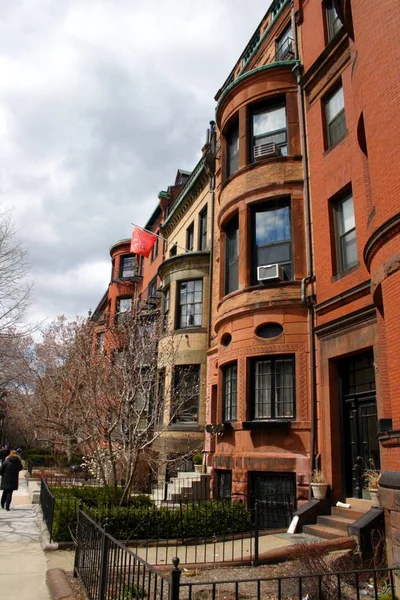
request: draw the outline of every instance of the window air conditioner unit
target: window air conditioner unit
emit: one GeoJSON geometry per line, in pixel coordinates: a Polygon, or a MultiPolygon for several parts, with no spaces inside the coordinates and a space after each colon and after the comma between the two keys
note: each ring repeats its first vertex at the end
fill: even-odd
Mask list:
{"type": "Polygon", "coordinates": [[[254,156],[255,160],[259,160],[270,157],[275,157],[280,155],[280,150],[278,146],[273,142],[267,142],[267,143],[256,145],[254,147],[254,156]]]}
{"type": "Polygon", "coordinates": [[[271,264],[269,265],[257,266],[257,277],[259,282],[266,281],[282,281],[285,279],[285,275],[284,270],[282,266],[278,264],[271,264]]]}

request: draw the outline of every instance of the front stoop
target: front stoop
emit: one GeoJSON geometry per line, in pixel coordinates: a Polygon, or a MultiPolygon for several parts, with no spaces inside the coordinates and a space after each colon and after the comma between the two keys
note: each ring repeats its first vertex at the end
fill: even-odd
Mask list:
{"type": "Polygon", "coordinates": [[[322,515],[317,517],[317,523],[314,525],[303,525],[303,532],[323,539],[331,539],[342,538],[348,535],[348,527],[365,514],[366,510],[360,510],[332,507],[332,514],[328,516],[322,515]]]}

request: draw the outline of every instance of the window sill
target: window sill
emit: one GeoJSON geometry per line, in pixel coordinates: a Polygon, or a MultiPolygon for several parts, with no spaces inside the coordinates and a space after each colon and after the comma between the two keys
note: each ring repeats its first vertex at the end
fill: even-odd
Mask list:
{"type": "Polygon", "coordinates": [[[242,424],[244,430],[258,429],[263,428],[289,428],[289,427],[293,420],[292,418],[288,419],[272,419],[244,421],[242,424]]]}
{"type": "Polygon", "coordinates": [[[182,328],[178,328],[173,330],[173,333],[178,334],[199,333],[206,333],[207,329],[201,326],[190,326],[192,327],[182,328]]]}
{"type": "Polygon", "coordinates": [[[334,144],[325,149],[324,153],[323,151],[323,156],[326,157],[332,151],[336,148],[347,138],[348,134],[348,130],[345,131],[345,132],[339,140],[334,144]]]}
{"type": "Polygon", "coordinates": [[[168,426],[168,430],[171,431],[203,431],[203,427],[200,427],[198,423],[187,423],[181,422],[183,423],[172,423],[168,426]]]}
{"type": "Polygon", "coordinates": [[[350,268],[333,276],[332,275],[331,282],[333,283],[339,281],[348,275],[349,275],[355,271],[357,271],[360,266],[360,265],[359,261],[357,264],[350,268]]]}

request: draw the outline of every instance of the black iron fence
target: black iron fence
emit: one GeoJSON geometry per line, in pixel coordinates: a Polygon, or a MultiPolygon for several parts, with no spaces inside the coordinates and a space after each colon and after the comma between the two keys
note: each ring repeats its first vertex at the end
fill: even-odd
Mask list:
{"type": "Polygon", "coordinates": [[[177,597],[170,594],[171,579],[167,575],[162,573],[150,565],[110,535],[81,510],[79,510],[76,537],[76,548],[74,568],[75,575],[78,576],[90,600],[121,600],[145,598],[152,600],[173,599],[177,597]]]}
{"type": "Polygon", "coordinates": [[[206,571],[201,574],[195,572],[182,580],[179,557],[172,560],[173,568],[166,572],[159,571],[118,541],[81,510],[79,510],[76,537],[76,549],[74,571],[79,578],[90,600],[121,600],[145,598],[149,600],[200,600],[228,598],[232,600],[263,600],[267,598],[280,600],[293,599],[306,600],[327,599],[358,600],[362,597],[377,600],[395,600],[395,569],[391,568],[374,570],[366,569],[362,570],[306,574],[281,577],[235,579],[222,581],[208,581],[206,571]]]}
{"type": "Polygon", "coordinates": [[[219,581],[203,581],[181,582],[179,568],[175,561],[176,594],[172,600],[183,600],[199,598],[203,600],[225,598],[232,600],[263,600],[267,598],[279,600],[295,599],[302,600],[357,600],[361,598],[377,600],[395,600],[395,569],[363,570],[288,576],[282,577],[219,581]]]}
{"type": "Polygon", "coordinates": [[[129,506],[119,506],[115,498],[101,497],[104,488],[77,487],[70,491],[59,485],[59,478],[50,478],[42,481],[40,501],[44,517],[52,542],[71,542],[76,528],[78,509],[82,508],[97,524],[108,523],[110,534],[129,547],[144,560],[152,564],[169,564],[174,556],[179,555],[184,563],[197,564],[242,561],[257,563],[263,536],[274,530],[285,530],[292,519],[294,507],[289,498],[276,496],[269,501],[256,501],[253,509],[247,509],[243,503],[226,500],[196,500],[164,501],[160,504],[150,500],[147,496],[133,497],[129,506]]]}
{"type": "Polygon", "coordinates": [[[45,480],[41,479],[40,498],[40,505],[42,510],[43,516],[45,522],[50,535],[50,539],[52,539],[53,524],[54,514],[55,500],[54,496],[51,492],[45,480]]]}

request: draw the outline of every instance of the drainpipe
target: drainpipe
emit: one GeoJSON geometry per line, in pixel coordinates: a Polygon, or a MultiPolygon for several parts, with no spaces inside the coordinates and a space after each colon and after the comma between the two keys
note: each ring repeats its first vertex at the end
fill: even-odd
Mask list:
{"type": "MultiPolygon", "coordinates": [[[[304,92],[301,81],[301,66],[300,62],[296,18],[295,20],[294,2],[291,0],[291,21],[294,40],[296,65],[292,71],[296,74],[299,109],[299,115],[301,143],[302,147],[305,213],[306,221],[306,243],[307,265],[307,276],[302,279],[301,286],[301,301],[308,307],[309,315],[309,336],[310,358],[310,376],[311,408],[310,421],[311,419],[311,428],[310,453],[311,457],[310,466],[310,477],[313,469],[317,467],[317,459],[316,450],[317,446],[316,407],[317,398],[316,387],[316,356],[315,333],[315,313],[313,303],[313,298],[306,297],[306,288],[307,284],[312,284],[315,280],[313,260],[313,252],[311,222],[311,211],[309,167],[306,131],[305,104],[304,92]]],[[[311,489],[309,493],[311,496],[311,489]]]]}

